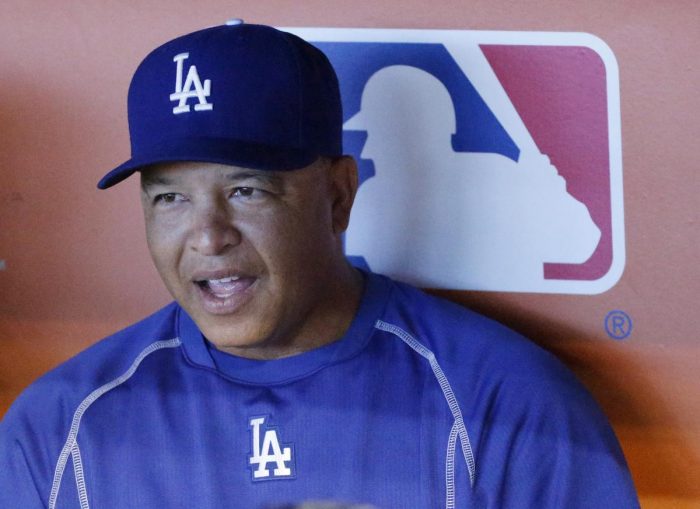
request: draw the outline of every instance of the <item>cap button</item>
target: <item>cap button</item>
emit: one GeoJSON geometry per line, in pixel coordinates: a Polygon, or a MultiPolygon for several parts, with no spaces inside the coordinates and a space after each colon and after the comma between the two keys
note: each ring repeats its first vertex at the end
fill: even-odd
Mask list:
{"type": "Polygon", "coordinates": [[[235,18],[227,20],[225,24],[228,26],[233,26],[240,25],[244,24],[244,20],[239,18],[235,18]]]}

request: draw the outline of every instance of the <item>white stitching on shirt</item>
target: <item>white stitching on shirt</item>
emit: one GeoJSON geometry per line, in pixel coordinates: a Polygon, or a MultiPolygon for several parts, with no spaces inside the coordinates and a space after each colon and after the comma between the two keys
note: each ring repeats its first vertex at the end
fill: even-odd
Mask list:
{"type": "MultiPolygon", "coordinates": [[[[475,463],[471,446],[460,408],[452,389],[433,352],[427,348],[407,332],[397,326],[378,319],[374,326],[379,329],[396,335],[421,356],[428,360],[454,418],[453,429],[457,431],[459,437],[463,455],[468,467],[471,488],[474,486],[475,476],[475,463]]],[[[450,454],[454,457],[454,452],[450,453],[450,447],[455,447],[452,441],[452,431],[448,443],[448,452],[446,468],[448,473],[448,483],[451,475],[453,484],[454,482],[454,462],[450,467],[449,462],[450,454]],[[453,468],[451,473],[448,469],[453,468]]],[[[450,494],[452,498],[452,504],[454,504],[454,484],[447,488],[447,507],[450,508],[450,494]]]]}
{"type": "Polygon", "coordinates": [[[448,445],[447,449],[446,458],[446,509],[454,509],[455,505],[454,465],[455,452],[458,433],[455,420],[451,429],[448,441],[448,445]]]}
{"type": "MultiPolygon", "coordinates": [[[[129,369],[120,376],[96,389],[83,400],[75,411],[68,436],[57,462],[49,500],[48,509],[55,509],[62,477],[69,455],[73,454],[74,467],[82,472],[82,464],[79,452],[75,455],[75,448],[77,448],[77,436],[81,419],[88,407],[104,394],[128,380],[135,372],[142,361],[150,354],[160,349],[178,347],[181,343],[179,337],[168,340],[154,342],[144,349],[135,359],[129,369]]],[[[85,488],[84,479],[81,474],[82,483],[85,488]]],[[[83,500],[81,496],[81,509],[83,509],[83,500]]],[[[87,495],[85,491],[85,502],[87,505],[87,495]]]]}
{"type": "Polygon", "coordinates": [[[72,450],[72,454],[75,477],[81,509],[89,509],[89,505],[87,497],[87,493],[82,463],[79,446],[77,440],[72,450]]]}

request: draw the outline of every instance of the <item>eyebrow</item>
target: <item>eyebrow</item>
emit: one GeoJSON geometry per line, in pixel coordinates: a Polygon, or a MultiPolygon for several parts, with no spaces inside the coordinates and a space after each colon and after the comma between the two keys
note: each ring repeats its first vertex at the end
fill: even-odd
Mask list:
{"type": "Polygon", "coordinates": [[[278,185],[282,182],[282,178],[270,172],[248,171],[237,171],[229,174],[226,177],[228,181],[236,181],[250,179],[261,181],[274,185],[278,185]]]}
{"type": "MultiPolygon", "coordinates": [[[[226,180],[233,182],[250,179],[265,182],[272,185],[280,185],[283,179],[271,172],[260,172],[247,170],[245,171],[238,171],[230,173],[225,176],[226,180]]],[[[174,184],[175,180],[164,175],[143,174],[142,172],[141,188],[145,189],[152,186],[157,185],[169,186],[174,184]]]]}
{"type": "Polygon", "coordinates": [[[170,185],[173,183],[172,179],[159,175],[146,175],[142,173],[141,183],[141,187],[144,188],[154,185],[170,185]]]}

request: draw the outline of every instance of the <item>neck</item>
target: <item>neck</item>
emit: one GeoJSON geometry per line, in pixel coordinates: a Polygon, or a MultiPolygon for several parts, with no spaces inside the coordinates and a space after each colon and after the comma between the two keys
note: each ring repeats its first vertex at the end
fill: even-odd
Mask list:
{"type": "Polygon", "coordinates": [[[343,337],[355,316],[359,307],[364,287],[364,279],[361,273],[353,267],[343,258],[342,265],[332,278],[327,278],[327,285],[317,308],[302,327],[297,353],[331,343],[343,337]]]}

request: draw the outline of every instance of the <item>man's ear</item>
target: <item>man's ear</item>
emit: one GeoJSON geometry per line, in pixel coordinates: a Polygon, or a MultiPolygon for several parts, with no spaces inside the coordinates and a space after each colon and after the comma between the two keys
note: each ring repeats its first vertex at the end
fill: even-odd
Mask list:
{"type": "Polygon", "coordinates": [[[350,217],[350,213],[358,187],[358,172],[357,165],[353,157],[349,156],[343,156],[332,159],[329,171],[332,190],[333,201],[332,206],[332,214],[333,232],[336,234],[341,234],[347,229],[350,217]]]}

